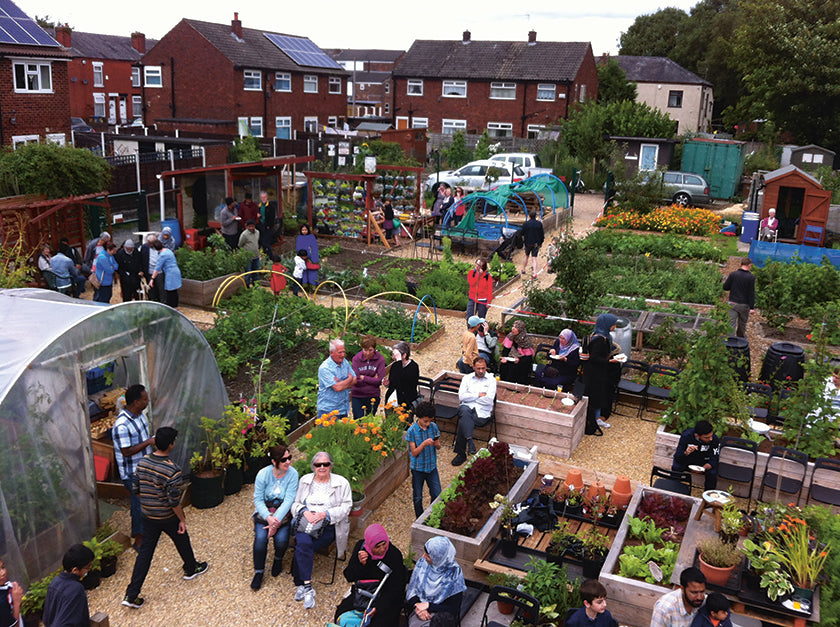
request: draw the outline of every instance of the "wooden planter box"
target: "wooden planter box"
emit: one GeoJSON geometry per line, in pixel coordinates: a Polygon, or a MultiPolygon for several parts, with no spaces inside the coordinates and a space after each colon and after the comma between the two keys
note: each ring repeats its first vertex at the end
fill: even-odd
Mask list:
{"type": "MultiPolygon", "coordinates": [[[[218,277],[207,281],[200,281],[188,279],[183,279],[181,288],[179,291],[179,302],[183,305],[188,305],[207,308],[211,308],[216,293],[223,283],[230,277],[235,275],[231,274],[222,277],[218,277]]],[[[228,297],[233,295],[240,289],[245,287],[244,280],[240,280],[232,281],[225,289],[223,296],[228,297]]]]}
{"type": "MultiPolygon", "coordinates": [[[[538,395],[558,398],[551,409],[535,407],[531,404],[522,404],[497,399],[502,390],[528,390],[529,386],[499,381],[497,385],[497,398],[495,412],[495,422],[499,440],[504,442],[527,443],[527,448],[537,445],[540,452],[564,458],[570,458],[584,435],[588,400],[586,396],[570,408],[560,405],[560,398],[568,395],[554,391],[531,386],[529,397],[536,399],[538,395]]],[[[435,404],[455,406],[459,405],[457,393],[442,391],[435,396],[435,404]]],[[[444,370],[434,378],[434,383],[445,377],[461,380],[462,374],[444,370]]],[[[448,422],[438,423],[442,430],[454,431],[454,423],[448,422]]]]}
{"type": "Polygon", "coordinates": [[[700,521],[696,521],[695,517],[701,505],[701,500],[693,497],[679,495],[640,485],[635,491],[598,579],[607,589],[611,613],[621,624],[636,625],[649,625],[654,605],[660,597],[669,592],[679,583],[679,577],[682,570],[693,565],[697,536],[714,535],[713,521],[710,516],[704,516],[700,521]],[[619,570],[619,556],[622,552],[628,533],[628,516],[634,516],[644,494],[655,492],[681,497],[692,502],[691,512],[674,570],[670,581],[657,585],[620,576],[613,572],[619,570]]]}
{"type": "MultiPolygon", "coordinates": [[[[654,465],[670,469],[679,440],[679,434],[665,432],[665,426],[661,425],[657,430],[655,440],[654,465]]],[[[766,468],[769,455],[759,451],[756,465],[753,488],[751,498],[757,500],[766,468]]],[[[804,504],[809,494],[809,486],[815,463],[809,461],[801,492],[797,500],[797,504],[804,504]]],[[[820,483],[836,489],[840,489],[840,477],[836,477],[836,473],[826,473],[817,475],[820,483]]],[[[734,495],[746,497],[748,485],[740,483],[732,483],[734,495]]],[[[795,499],[790,495],[780,492],[780,500],[784,503],[788,503],[795,499]]],[[[773,500],[774,489],[767,488],[764,495],[766,500],[773,500]]],[[[702,488],[703,483],[701,475],[692,475],[695,484],[702,488]]],[[[729,483],[719,482],[721,490],[729,487],[729,483]]],[[[833,506],[832,510],[835,514],[840,513],[840,507],[833,506]]]]}
{"type": "Polygon", "coordinates": [[[387,457],[371,478],[365,482],[363,491],[365,495],[364,510],[375,510],[384,502],[409,475],[409,454],[407,450],[402,450],[395,455],[387,457]]]}
{"type": "MultiPolygon", "coordinates": [[[[441,497],[437,498],[411,526],[411,542],[414,552],[418,555],[422,555],[425,542],[433,536],[442,536],[450,539],[456,549],[456,558],[464,571],[465,577],[472,577],[475,563],[487,553],[499,530],[499,520],[501,512],[497,509],[474,537],[465,536],[426,526],[423,522],[428,518],[431,513],[433,505],[439,501],[441,497]]],[[[508,493],[507,498],[514,503],[520,502],[527,496],[538,474],[539,462],[531,462],[526,467],[523,473],[508,493]]]]}
{"type": "MultiPolygon", "coordinates": [[[[409,343],[412,353],[422,349],[428,346],[439,339],[445,332],[445,328],[442,326],[430,336],[424,340],[418,343],[412,342],[409,343]]],[[[393,347],[394,345],[403,340],[398,340],[376,337],[375,338],[377,344],[393,347]]]]}

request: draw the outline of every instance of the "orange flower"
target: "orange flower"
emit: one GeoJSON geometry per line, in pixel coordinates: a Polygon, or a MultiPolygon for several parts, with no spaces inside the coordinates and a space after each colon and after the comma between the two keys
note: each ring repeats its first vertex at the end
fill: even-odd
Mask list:
{"type": "Polygon", "coordinates": [[[307,433],[305,437],[307,439],[311,439],[313,437],[312,434],[313,433],[307,433]]]}
{"type": "Polygon", "coordinates": [[[388,455],[388,453],[387,452],[383,450],[381,453],[381,454],[383,457],[387,457],[388,455]]]}
{"type": "Polygon", "coordinates": [[[820,558],[828,556],[826,551],[822,551],[819,555],[820,558]]]}
{"type": "Polygon", "coordinates": [[[348,423],[348,419],[349,418],[345,417],[341,419],[341,421],[343,424],[347,424],[348,423]]]}
{"type": "Polygon", "coordinates": [[[361,431],[358,427],[354,430],[354,435],[358,435],[361,431]]]}
{"type": "Polygon", "coordinates": [[[361,428],[360,431],[364,434],[368,433],[368,429],[364,428],[361,428]]]}
{"type": "Polygon", "coordinates": [[[367,436],[363,439],[367,442],[370,442],[370,437],[367,436]]]}

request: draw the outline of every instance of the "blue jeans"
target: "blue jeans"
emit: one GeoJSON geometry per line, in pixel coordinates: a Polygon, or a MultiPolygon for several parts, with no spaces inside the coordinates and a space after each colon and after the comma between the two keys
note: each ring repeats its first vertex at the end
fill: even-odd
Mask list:
{"type": "Polygon", "coordinates": [[[131,531],[131,535],[135,536],[143,533],[141,505],[138,496],[134,494],[132,487],[133,479],[133,475],[130,475],[129,478],[123,480],[124,486],[128,489],[130,496],[131,531]]]}
{"type": "Polygon", "coordinates": [[[380,398],[377,396],[372,404],[369,398],[363,398],[351,397],[352,413],[355,419],[360,419],[368,413],[375,414],[380,403],[380,398]],[[366,406],[368,409],[364,410],[366,406]]]}
{"type": "Polygon", "coordinates": [[[482,318],[485,318],[488,307],[487,303],[478,303],[472,299],[469,298],[466,313],[466,318],[468,319],[475,314],[476,315],[482,318]]]}
{"type": "Polygon", "coordinates": [[[423,484],[426,483],[429,487],[431,503],[441,494],[441,484],[439,474],[436,467],[432,471],[427,472],[411,469],[412,478],[413,498],[415,517],[419,518],[422,514],[424,510],[423,505],[423,484]]]}
{"type": "Polygon", "coordinates": [[[335,541],[335,527],[332,525],[328,525],[319,538],[315,539],[311,536],[305,533],[296,532],[296,545],[294,555],[292,573],[295,586],[301,585],[305,582],[311,581],[313,568],[314,556],[315,551],[330,545],[335,541]]]}
{"type": "MultiPolygon", "coordinates": [[[[254,518],[254,534],[253,553],[254,571],[264,571],[267,554],[267,550],[269,538],[268,536],[267,523],[260,519],[254,518]]],[[[282,560],[289,543],[290,528],[290,524],[284,524],[277,531],[273,537],[274,551],[274,560],[282,562],[282,560]]]]}
{"type": "Polygon", "coordinates": [[[474,372],[474,369],[463,361],[463,357],[460,357],[457,363],[457,368],[461,374],[469,374],[474,372]]]}
{"type": "MultiPolygon", "coordinates": [[[[247,271],[253,271],[260,270],[260,257],[250,259],[249,265],[247,271]]],[[[253,274],[248,274],[245,278],[246,286],[250,287],[255,283],[257,279],[257,275],[253,274]]]]}

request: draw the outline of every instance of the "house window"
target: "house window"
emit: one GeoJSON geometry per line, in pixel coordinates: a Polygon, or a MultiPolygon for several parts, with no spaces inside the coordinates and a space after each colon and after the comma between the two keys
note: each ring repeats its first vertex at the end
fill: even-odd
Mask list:
{"type": "Polygon", "coordinates": [[[387,81],[383,84],[384,92],[386,94],[390,94],[390,83],[391,82],[387,81]]]}
{"type": "Polygon", "coordinates": [[[498,138],[505,137],[513,137],[513,127],[512,123],[488,122],[487,127],[489,136],[498,138]]]}
{"type": "Polygon", "coordinates": [[[337,128],[338,122],[338,117],[336,116],[329,116],[328,119],[328,126],[332,128],[337,128]]]}
{"type": "Polygon", "coordinates": [[[244,78],[244,90],[260,91],[262,88],[262,78],[261,71],[257,70],[243,70],[244,78]]]}
{"type": "Polygon", "coordinates": [[[275,117],[276,136],[277,138],[286,139],[291,139],[291,117],[275,117]]]}
{"type": "Polygon", "coordinates": [[[45,135],[45,142],[48,144],[53,144],[61,146],[66,146],[66,137],[64,133],[49,133],[45,135]]]}
{"type": "Polygon", "coordinates": [[[15,92],[31,92],[52,93],[51,72],[51,67],[50,63],[15,62],[13,65],[15,81],[15,92]]]}
{"type": "Polygon", "coordinates": [[[448,119],[442,119],[442,134],[453,134],[458,131],[465,131],[467,126],[466,120],[448,119]]]}
{"type": "Polygon", "coordinates": [[[240,117],[237,119],[238,125],[238,131],[239,137],[243,137],[248,136],[250,132],[249,129],[249,117],[240,117]]]}
{"type": "Polygon", "coordinates": [[[658,164],[658,145],[642,144],[640,148],[639,171],[648,171],[655,170],[658,164]]]}
{"type": "Polygon", "coordinates": [[[668,107],[675,108],[682,108],[683,90],[670,90],[668,100],[668,107]]]}
{"type": "Polygon", "coordinates": [[[429,124],[428,117],[413,117],[412,120],[412,128],[428,128],[429,124]]]}
{"type": "Polygon", "coordinates": [[[536,99],[539,101],[554,101],[556,97],[556,84],[538,84],[537,89],[537,95],[536,99]]]}
{"type": "Polygon", "coordinates": [[[383,110],[385,115],[390,115],[390,103],[385,102],[383,106],[384,108],[383,110]]]}
{"type": "Polygon", "coordinates": [[[140,67],[132,67],[131,82],[132,87],[141,87],[141,82],[140,67]]]}
{"type": "Polygon", "coordinates": [[[304,93],[318,93],[318,77],[315,75],[304,75],[304,85],[303,89],[304,93]]]}
{"type": "Polygon", "coordinates": [[[162,70],[161,66],[144,66],[144,83],[145,87],[162,87],[162,70]]]}
{"type": "Polygon", "coordinates": [[[467,95],[467,85],[466,81],[446,80],[442,82],[442,95],[445,97],[452,97],[465,98],[467,95]]]}
{"type": "Polygon", "coordinates": [[[408,79],[407,82],[407,95],[412,96],[423,96],[423,79],[408,79]]]}
{"type": "Polygon", "coordinates": [[[586,97],[586,90],[587,86],[586,84],[582,84],[580,85],[579,98],[579,102],[584,102],[586,97]]]}
{"type": "Polygon", "coordinates": [[[143,113],[142,108],[142,96],[134,95],[132,98],[132,117],[137,118],[142,117],[143,113]]]}
{"type": "Polygon", "coordinates": [[[304,131],[307,132],[314,133],[318,131],[318,120],[317,116],[304,116],[304,131]]]}
{"type": "Polygon", "coordinates": [[[285,73],[277,72],[275,75],[275,91],[280,92],[292,92],[291,79],[291,73],[285,73]]]}
{"type": "Polygon", "coordinates": [[[823,155],[819,153],[802,153],[802,163],[810,163],[819,164],[823,163],[823,155]]]}
{"type": "Polygon", "coordinates": [[[329,77],[329,94],[341,94],[341,78],[337,77],[329,77]]]}
{"type": "Polygon", "coordinates": [[[250,120],[249,129],[251,136],[256,137],[263,137],[263,117],[251,117],[250,120]]]}
{"type": "Polygon", "coordinates": [[[103,62],[92,62],[93,77],[93,81],[94,87],[104,87],[104,79],[103,62]]]}
{"type": "Polygon", "coordinates": [[[512,100],[516,98],[516,83],[496,82],[491,82],[490,97],[492,99],[508,99],[512,100]]]}
{"type": "Polygon", "coordinates": [[[527,127],[527,139],[537,139],[541,131],[545,130],[545,125],[528,124],[527,127]]]}
{"type": "Polygon", "coordinates": [[[98,117],[103,118],[106,116],[106,107],[105,109],[106,102],[105,93],[93,93],[94,105],[94,117],[98,117]]]}
{"type": "Polygon", "coordinates": [[[35,144],[39,143],[39,135],[21,135],[19,136],[12,136],[12,144],[15,149],[19,146],[29,144],[35,144]]]}

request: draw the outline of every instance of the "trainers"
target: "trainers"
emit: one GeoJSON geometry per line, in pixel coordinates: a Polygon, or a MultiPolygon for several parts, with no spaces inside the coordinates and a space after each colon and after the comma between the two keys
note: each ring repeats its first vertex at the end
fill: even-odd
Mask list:
{"type": "Polygon", "coordinates": [[[455,458],[450,462],[454,466],[459,466],[463,464],[466,460],[466,456],[462,454],[457,454],[455,458]]]}
{"type": "Polygon", "coordinates": [[[190,580],[206,572],[209,567],[207,562],[198,562],[195,567],[192,573],[185,573],[183,577],[186,580],[190,580]]]}
{"type": "Polygon", "coordinates": [[[303,601],[307,586],[303,585],[299,585],[296,590],[294,600],[298,602],[303,601]]]}
{"type": "Polygon", "coordinates": [[[315,598],[316,592],[311,586],[304,592],[304,609],[311,609],[315,607],[315,598]]]}
{"type": "Polygon", "coordinates": [[[263,578],[263,572],[255,572],[254,576],[250,585],[253,590],[259,590],[261,586],[263,578]]]}
{"type": "Polygon", "coordinates": [[[597,425],[602,428],[609,428],[611,427],[610,423],[607,422],[600,418],[599,417],[596,421],[597,425]]]}
{"type": "Polygon", "coordinates": [[[132,598],[127,595],[124,598],[121,604],[128,607],[136,609],[141,608],[144,603],[144,599],[140,597],[136,597],[132,598]]]}
{"type": "Polygon", "coordinates": [[[282,570],[282,560],[275,559],[272,564],[271,575],[272,577],[276,577],[281,574],[282,570]]]}

